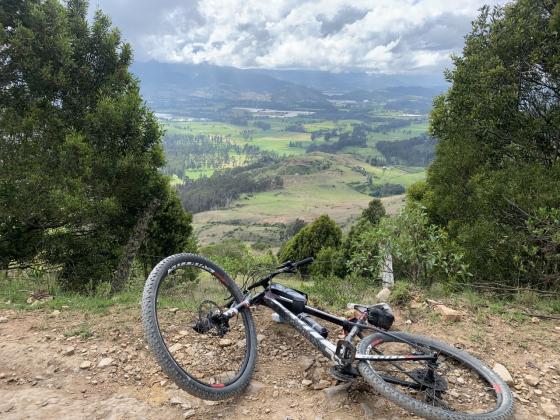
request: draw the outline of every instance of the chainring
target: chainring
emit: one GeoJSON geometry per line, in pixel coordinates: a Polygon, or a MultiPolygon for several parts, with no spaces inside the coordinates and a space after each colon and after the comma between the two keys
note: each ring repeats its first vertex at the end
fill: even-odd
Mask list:
{"type": "Polygon", "coordinates": [[[332,366],[330,370],[330,375],[339,381],[344,382],[349,382],[354,380],[359,374],[356,369],[352,367],[332,366]]]}

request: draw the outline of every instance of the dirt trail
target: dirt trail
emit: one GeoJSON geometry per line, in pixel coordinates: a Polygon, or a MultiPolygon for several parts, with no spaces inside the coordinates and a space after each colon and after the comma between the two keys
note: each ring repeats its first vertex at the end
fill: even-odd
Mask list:
{"type": "MultiPolygon", "coordinates": [[[[270,321],[270,311],[262,308],[255,309],[255,317],[260,338],[257,370],[250,388],[243,396],[234,400],[216,403],[199,400],[181,391],[159,371],[143,341],[139,311],[113,309],[108,313],[96,315],[80,313],[69,308],[61,311],[0,311],[0,419],[38,418],[131,419],[156,418],[176,419],[189,418],[337,419],[356,418],[411,418],[407,413],[372,393],[359,382],[349,388],[338,389],[328,373],[329,363],[289,328],[270,321]]],[[[431,335],[465,349],[492,366],[497,362],[504,364],[513,376],[518,419],[554,418],[560,406],[560,324],[547,321],[520,324],[507,322],[498,317],[489,317],[482,320],[467,315],[460,323],[445,324],[431,316],[428,309],[413,311],[397,311],[396,329],[431,335]]]]}

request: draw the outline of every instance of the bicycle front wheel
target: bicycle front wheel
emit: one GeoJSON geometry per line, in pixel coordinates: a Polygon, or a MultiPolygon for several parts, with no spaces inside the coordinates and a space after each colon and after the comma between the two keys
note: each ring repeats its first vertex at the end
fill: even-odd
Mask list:
{"type": "Polygon", "coordinates": [[[200,398],[210,400],[221,400],[241,393],[249,383],[255,366],[257,346],[255,327],[249,308],[242,308],[235,317],[228,320],[219,317],[231,304],[242,302],[242,293],[236,284],[219,266],[200,256],[192,254],[177,254],[162,260],[151,272],[145,284],[142,303],[142,315],[146,339],[163,371],[182,389],[200,398]]]}
{"type": "Polygon", "coordinates": [[[514,407],[512,394],[509,388],[497,374],[478,360],[467,353],[441,342],[422,336],[399,332],[393,332],[396,338],[380,333],[373,334],[364,338],[360,343],[358,350],[363,354],[408,355],[423,353],[435,353],[439,356],[437,365],[430,366],[424,361],[359,362],[358,367],[361,374],[368,383],[383,396],[403,408],[415,414],[426,418],[443,419],[507,419],[513,415],[514,407]]]}

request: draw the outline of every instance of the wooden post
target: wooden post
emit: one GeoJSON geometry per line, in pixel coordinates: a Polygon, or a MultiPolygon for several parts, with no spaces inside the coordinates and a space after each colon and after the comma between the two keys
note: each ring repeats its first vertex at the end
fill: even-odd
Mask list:
{"type": "Polygon", "coordinates": [[[392,289],[394,286],[394,279],[393,270],[391,249],[390,244],[386,244],[383,246],[384,256],[381,269],[381,277],[383,289],[384,288],[392,289]]]}

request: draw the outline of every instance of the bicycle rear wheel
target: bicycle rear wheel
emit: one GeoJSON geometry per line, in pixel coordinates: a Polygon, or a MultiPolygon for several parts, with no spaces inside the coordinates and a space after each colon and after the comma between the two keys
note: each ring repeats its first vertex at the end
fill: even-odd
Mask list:
{"type": "Polygon", "coordinates": [[[231,304],[242,302],[242,293],[233,280],[219,267],[203,257],[192,254],[177,254],[164,259],[152,270],[145,284],[142,303],[142,312],[145,336],[158,362],[166,374],[182,389],[202,399],[218,400],[234,396],[242,392],[249,383],[255,366],[257,346],[255,326],[249,309],[244,307],[234,318],[227,321],[221,319],[220,314],[226,311],[231,304]]]}
{"type": "Polygon", "coordinates": [[[379,333],[365,337],[360,343],[358,351],[363,354],[408,355],[427,352],[438,354],[438,365],[432,368],[424,361],[359,362],[358,368],[365,380],[379,393],[401,407],[413,413],[426,418],[449,419],[506,419],[513,415],[514,405],[511,391],[499,376],[481,362],[467,353],[448,345],[426,337],[399,332],[393,332],[395,338],[379,333]]]}

